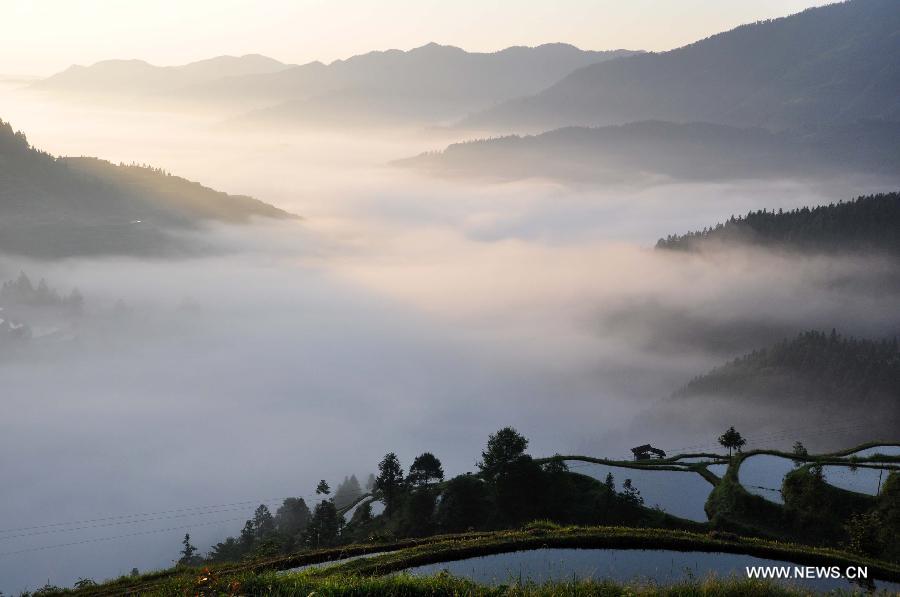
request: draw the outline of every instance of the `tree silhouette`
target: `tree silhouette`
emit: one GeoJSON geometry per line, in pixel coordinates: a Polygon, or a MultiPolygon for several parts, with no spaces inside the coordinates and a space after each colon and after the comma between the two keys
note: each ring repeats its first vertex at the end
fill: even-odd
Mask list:
{"type": "Polygon", "coordinates": [[[417,486],[427,485],[430,482],[443,480],[444,474],[440,460],[430,452],[426,452],[415,458],[409,470],[407,480],[410,485],[417,486]]]}
{"type": "Polygon", "coordinates": [[[323,478],[318,484],[315,491],[316,494],[327,495],[330,493],[330,487],[327,482],[323,478]]]}
{"type": "Polygon", "coordinates": [[[294,537],[303,532],[307,526],[312,515],[303,498],[286,498],[276,512],[274,519],[277,532],[287,537],[294,537]]]}
{"type": "Polygon", "coordinates": [[[389,517],[393,516],[396,508],[396,504],[399,492],[402,486],[404,475],[398,457],[392,452],[385,455],[382,461],[378,464],[379,474],[375,480],[374,488],[382,492],[384,497],[385,505],[385,515],[389,517]]]}
{"type": "Polygon", "coordinates": [[[622,498],[628,503],[634,505],[642,505],[644,501],[638,489],[634,487],[630,478],[626,478],[623,484],[623,490],[621,494],[622,498]]]}
{"type": "Polygon", "coordinates": [[[724,447],[728,449],[729,457],[731,456],[733,450],[740,452],[742,446],[745,445],[746,441],[735,429],[732,425],[725,433],[718,438],[718,442],[724,447]]]}
{"type": "Polygon", "coordinates": [[[339,536],[341,525],[334,503],[330,500],[322,500],[315,508],[312,518],[305,532],[306,542],[315,547],[331,545],[335,543],[339,536]]]}
{"type": "Polygon", "coordinates": [[[528,444],[528,440],[511,427],[506,427],[489,436],[486,450],[482,452],[482,461],[477,464],[487,480],[493,480],[514,462],[523,456],[528,444]]]}
{"type": "Polygon", "coordinates": [[[254,512],[253,524],[257,540],[262,540],[267,538],[274,534],[276,529],[274,518],[269,509],[265,504],[261,504],[254,512]]]}
{"type": "Polygon", "coordinates": [[[191,544],[189,533],[186,533],[182,542],[183,547],[180,553],[181,557],[178,561],[179,564],[188,566],[194,564],[198,558],[196,557],[197,548],[191,544]]]}
{"type": "Polygon", "coordinates": [[[808,456],[808,452],[804,445],[800,441],[796,441],[793,445],[792,452],[795,457],[795,466],[800,466],[803,461],[808,456]]]}
{"type": "Polygon", "coordinates": [[[362,495],[362,490],[358,481],[355,475],[351,475],[344,478],[335,491],[334,498],[335,505],[339,509],[349,505],[362,495]]]}

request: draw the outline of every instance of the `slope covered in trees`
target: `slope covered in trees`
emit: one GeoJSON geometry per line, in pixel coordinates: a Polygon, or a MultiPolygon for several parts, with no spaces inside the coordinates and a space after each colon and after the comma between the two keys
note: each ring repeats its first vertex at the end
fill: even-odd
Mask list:
{"type": "Polygon", "coordinates": [[[697,528],[699,524],[677,518],[645,506],[639,490],[627,477],[628,469],[622,469],[623,481],[608,475],[604,482],[569,471],[561,457],[537,461],[526,453],[528,440],[510,427],[491,435],[483,452],[478,474],[462,474],[444,482],[442,466],[438,458],[427,452],[417,457],[406,472],[396,454],[388,453],[378,466],[379,474],[374,483],[374,497],[386,505],[382,514],[374,515],[368,498],[352,509],[346,507],[352,503],[342,498],[340,488],[332,497],[326,483],[315,493],[320,500],[311,511],[302,498],[287,498],[274,516],[263,503],[245,524],[239,536],[229,538],[215,545],[209,553],[209,561],[228,561],[366,541],[428,536],[441,533],[510,528],[539,519],[578,524],[622,524],[671,528],[697,528]]]}
{"type": "Polygon", "coordinates": [[[811,208],[806,207],[786,212],[766,210],[751,212],[744,216],[734,217],[711,228],[682,235],[673,235],[658,241],[657,248],[675,250],[695,250],[716,244],[742,243],[818,252],[853,251],[883,251],[900,256],[900,192],[859,197],[852,201],[811,208]]]}
{"type": "Polygon", "coordinates": [[[806,10],[792,16],[745,25],[672,51],[642,55],[581,68],[539,94],[508,102],[469,118],[466,124],[479,129],[510,130],[542,130],[569,125],[604,125],[651,119],[675,121],[707,121],[732,125],[789,128],[803,124],[846,123],[865,118],[900,119],[900,5],[894,0],[854,0],[806,10]]]}
{"type": "Polygon", "coordinates": [[[637,182],[649,179],[720,180],[750,178],[804,177],[826,178],[854,173],[866,173],[895,178],[900,177],[900,123],[870,121],[838,126],[825,126],[773,133],[761,128],[743,128],[705,123],[678,124],[658,121],[646,121],[624,125],[593,128],[569,127],[531,136],[511,136],[453,144],[441,152],[424,154],[395,163],[400,166],[419,169],[435,174],[513,179],[541,177],[580,182],[637,182]]]}
{"type": "Polygon", "coordinates": [[[900,426],[900,348],[896,339],[878,341],[843,337],[834,331],[830,333],[809,330],[795,337],[747,354],[692,380],[672,395],[674,400],[702,397],[724,398],[749,402],[762,409],[787,401],[794,405],[856,413],[878,413],[885,418],[889,429],[893,419],[895,430],[900,426]]]}
{"type": "Polygon", "coordinates": [[[8,123],[0,121],[0,252],[50,258],[87,254],[151,254],[189,250],[190,244],[173,236],[170,232],[191,229],[205,221],[244,223],[254,216],[270,218],[288,218],[292,216],[286,212],[250,197],[229,195],[150,167],[118,165],[94,158],[57,158],[30,146],[24,134],[14,131],[8,123]]]}

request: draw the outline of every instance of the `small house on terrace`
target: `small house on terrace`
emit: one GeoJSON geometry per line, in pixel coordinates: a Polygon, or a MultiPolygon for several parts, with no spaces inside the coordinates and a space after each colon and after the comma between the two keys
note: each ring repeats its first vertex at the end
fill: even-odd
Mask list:
{"type": "Polygon", "coordinates": [[[666,454],[663,450],[652,447],[650,444],[645,444],[631,449],[635,460],[639,460],[662,459],[666,458],[666,454]]]}

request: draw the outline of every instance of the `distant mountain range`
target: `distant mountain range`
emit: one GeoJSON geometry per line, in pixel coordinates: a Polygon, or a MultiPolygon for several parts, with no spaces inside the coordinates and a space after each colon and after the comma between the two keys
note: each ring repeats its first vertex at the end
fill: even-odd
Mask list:
{"type": "Polygon", "coordinates": [[[261,55],[246,55],[240,57],[222,56],[178,66],[159,67],[140,60],[106,60],[87,67],[75,65],[48,78],[39,80],[32,84],[33,88],[46,91],[73,93],[95,96],[120,96],[131,97],[172,93],[187,86],[197,85],[224,78],[273,73],[289,68],[290,66],[261,55]]]}
{"type": "Polygon", "coordinates": [[[895,0],[853,0],[806,10],[787,17],[748,24],[668,52],[648,53],[624,50],[589,52],[564,44],[509,48],[495,53],[476,53],[433,43],[407,51],[377,51],[326,64],[287,65],[261,56],[221,57],[177,67],[156,67],[140,61],[107,61],[88,67],[72,67],[32,86],[41,90],[226,107],[244,124],[297,124],[329,127],[370,124],[452,124],[482,131],[536,132],[570,126],[608,126],[640,121],[701,122],[776,130],[852,123],[868,119],[900,120],[900,4],[895,0]]]}
{"type": "Polygon", "coordinates": [[[548,44],[536,47],[514,47],[492,53],[470,53],[459,48],[432,44],[404,52],[396,50],[369,53],[326,65],[315,63],[272,75],[258,76],[251,79],[218,81],[202,87],[202,92],[211,95],[266,92],[271,99],[280,96],[290,99],[279,104],[247,115],[245,121],[293,122],[333,126],[344,124],[451,121],[504,100],[539,91],[580,67],[636,53],[625,50],[602,52],[584,51],[568,44],[548,44]]]}
{"type": "Polygon", "coordinates": [[[852,0],[807,10],[792,16],[745,25],[672,51],[640,55],[580,68],[540,93],[506,102],[468,118],[462,125],[481,130],[537,131],[566,126],[599,126],[654,119],[679,122],[704,121],[740,126],[760,126],[774,129],[847,122],[871,118],[900,119],[900,4],[895,0],[852,0]]]}
{"type": "Polygon", "coordinates": [[[0,121],[0,252],[43,258],[58,258],[77,255],[100,254],[162,255],[189,252],[199,248],[181,233],[196,229],[204,222],[247,223],[254,217],[282,219],[296,217],[251,197],[228,195],[150,167],[118,165],[94,158],[58,158],[32,148],[23,133],[16,133],[8,123],[0,121]]]}
{"type": "Polygon", "coordinates": [[[900,257],[900,193],[890,193],[856,198],[852,201],[811,208],[806,207],[789,211],[756,211],[700,231],[660,239],[657,245],[658,249],[691,251],[737,244],[820,252],[883,252],[900,257]]]}
{"type": "Polygon", "coordinates": [[[900,122],[868,121],[845,125],[809,127],[798,130],[771,132],[762,128],[743,128],[706,123],[677,124],[658,121],[646,121],[618,126],[592,128],[568,127],[533,136],[511,136],[453,144],[444,150],[398,161],[397,165],[445,176],[485,177],[502,179],[551,178],[566,181],[596,183],[658,181],[662,179],[699,180],[718,180],[750,178],[807,177],[826,178],[854,173],[880,175],[890,179],[900,179],[900,122]]]}
{"type": "Polygon", "coordinates": [[[513,47],[493,53],[474,53],[433,43],[407,51],[393,50],[372,52],[327,64],[319,62],[290,66],[259,56],[223,57],[179,67],[155,67],[141,61],[108,61],[89,67],[74,67],[35,84],[34,88],[48,91],[133,96],[138,95],[148,100],[230,106],[234,109],[252,111],[239,120],[246,123],[295,123],[334,126],[366,123],[453,120],[511,98],[536,93],[583,66],[637,53],[626,49],[606,52],[584,51],[567,44],[548,44],[535,47],[513,47]]]}

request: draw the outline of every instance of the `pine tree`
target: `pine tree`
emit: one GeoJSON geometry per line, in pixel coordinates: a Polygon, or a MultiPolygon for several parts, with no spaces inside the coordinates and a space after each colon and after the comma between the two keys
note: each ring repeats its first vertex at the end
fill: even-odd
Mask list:
{"type": "Polygon", "coordinates": [[[187,566],[194,565],[199,558],[196,554],[198,549],[190,543],[190,535],[186,533],[182,542],[183,547],[180,553],[181,557],[178,561],[179,564],[187,566]]]}
{"type": "Polygon", "coordinates": [[[382,492],[385,503],[385,515],[389,518],[394,514],[404,477],[401,465],[395,453],[392,452],[385,455],[384,459],[378,464],[379,474],[376,478],[374,486],[375,489],[382,492]]]}

